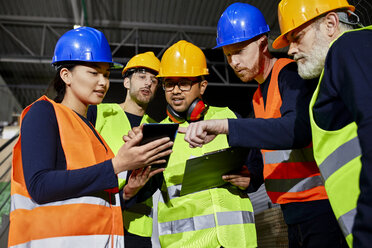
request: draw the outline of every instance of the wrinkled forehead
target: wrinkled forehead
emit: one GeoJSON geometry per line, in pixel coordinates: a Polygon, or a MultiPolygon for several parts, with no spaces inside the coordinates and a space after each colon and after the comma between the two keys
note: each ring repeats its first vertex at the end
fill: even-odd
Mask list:
{"type": "Polygon", "coordinates": [[[304,35],[313,30],[314,26],[314,24],[315,20],[308,22],[302,25],[285,35],[285,37],[289,43],[295,41],[298,36],[304,35]]]}

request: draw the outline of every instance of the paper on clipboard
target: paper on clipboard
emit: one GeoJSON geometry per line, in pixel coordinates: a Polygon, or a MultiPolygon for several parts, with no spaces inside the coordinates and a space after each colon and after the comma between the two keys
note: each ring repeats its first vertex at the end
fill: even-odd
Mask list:
{"type": "Polygon", "coordinates": [[[222,178],[222,176],[235,169],[240,169],[245,162],[249,151],[249,149],[241,148],[234,148],[230,147],[225,149],[205,154],[202,156],[189,159],[186,162],[185,170],[180,195],[184,195],[199,191],[208,189],[220,186],[226,183],[222,178]]]}

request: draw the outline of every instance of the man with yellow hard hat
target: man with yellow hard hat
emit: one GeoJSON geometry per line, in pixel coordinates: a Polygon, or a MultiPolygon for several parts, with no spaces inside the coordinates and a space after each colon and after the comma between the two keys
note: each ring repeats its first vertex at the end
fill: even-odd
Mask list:
{"type": "Polygon", "coordinates": [[[356,9],[345,0],[282,0],[277,8],[281,34],[273,43],[273,48],[281,48],[289,45],[288,54],[294,57],[297,63],[300,76],[307,79],[320,77],[318,85],[310,103],[310,115],[315,159],[319,167],[334,213],[350,247],[370,247],[372,243],[372,109],[372,26],[357,29],[353,31],[354,26],[360,26],[358,16],[352,12],[356,9]]]}
{"type": "MultiPolygon", "coordinates": [[[[164,183],[162,189],[162,195],[165,200],[158,203],[159,240],[162,247],[181,247],[186,248],[205,247],[257,247],[257,242],[252,203],[245,191],[241,189],[240,184],[232,182],[220,187],[199,191],[181,196],[180,191],[182,186],[186,163],[189,158],[197,157],[210,152],[228,147],[227,135],[221,135],[203,148],[190,148],[188,144],[184,139],[184,134],[178,133],[173,146],[173,153],[164,172],[164,183]]],[[[161,123],[178,123],[182,127],[186,127],[190,124],[204,120],[224,118],[236,118],[235,114],[228,108],[222,107],[207,106],[202,98],[207,87],[205,76],[209,74],[205,56],[201,49],[189,42],[181,40],[167,49],[162,58],[158,77],[162,79],[162,84],[167,102],[167,118],[161,123]]],[[[254,163],[262,164],[262,160],[257,151],[251,151],[248,166],[257,167],[254,163]]],[[[252,182],[255,175],[252,169],[252,182]]]]}
{"type": "MultiPolygon", "coordinates": [[[[115,154],[124,143],[123,138],[132,128],[139,126],[143,123],[156,123],[153,119],[146,114],[146,110],[148,105],[155,95],[158,84],[158,80],[156,77],[159,71],[160,62],[153,52],[145,52],[132,57],[128,62],[122,72],[124,79],[123,84],[127,91],[126,97],[124,102],[120,104],[112,103],[103,103],[96,106],[91,106],[88,110],[88,119],[94,124],[96,129],[102,136],[115,154]]],[[[153,186],[147,183],[151,177],[152,178],[151,184],[161,185],[162,177],[152,177],[165,169],[151,170],[151,167],[146,168],[127,172],[123,172],[118,175],[119,183],[119,189],[123,189],[124,204],[123,219],[125,231],[125,247],[134,247],[139,248],[152,247],[151,239],[152,233],[152,195],[158,186],[153,186]],[[141,193],[137,194],[141,189],[141,193]]]]}

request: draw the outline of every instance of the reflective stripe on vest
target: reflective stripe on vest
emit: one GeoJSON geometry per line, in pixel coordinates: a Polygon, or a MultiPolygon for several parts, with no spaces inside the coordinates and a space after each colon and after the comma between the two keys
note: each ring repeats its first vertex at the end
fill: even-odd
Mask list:
{"type": "Polygon", "coordinates": [[[266,150],[264,160],[265,158],[265,164],[274,164],[286,162],[312,162],[314,161],[313,152],[313,148],[311,147],[307,147],[302,149],[284,150],[279,150],[267,151],[266,150]]]}
{"type": "MultiPolygon", "coordinates": [[[[320,173],[315,162],[313,154],[312,145],[301,149],[281,150],[261,150],[264,160],[264,176],[267,193],[273,203],[284,204],[294,202],[300,202],[327,199],[320,173]]],[[[252,101],[256,118],[262,118],[266,119],[273,118],[281,118],[280,108],[282,104],[278,81],[279,74],[282,68],[293,61],[289,59],[278,59],[275,63],[272,71],[267,93],[266,106],[264,102],[260,87],[257,88],[252,101]]]]}
{"type": "Polygon", "coordinates": [[[340,227],[345,237],[352,233],[352,228],[354,224],[354,221],[356,213],[356,208],[355,208],[351,210],[339,217],[338,220],[340,227]]]}
{"type": "Polygon", "coordinates": [[[89,235],[87,236],[83,235],[78,236],[69,236],[50,238],[37,240],[33,240],[29,242],[9,247],[14,248],[20,248],[43,247],[77,247],[81,248],[84,247],[88,248],[95,247],[109,248],[113,247],[118,248],[124,248],[124,236],[112,235],[113,243],[111,243],[111,239],[109,239],[107,235],[89,235]]]}
{"type": "Polygon", "coordinates": [[[316,176],[306,178],[284,179],[265,179],[265,186],[267,191],[276,192],[300,192],[311,189],[315,187],[321,186],[323,185],[323,181],[320,175],[316,176]]]}
{"type": "Polygon", "coordinates": [[[173,199],[177,197],[180,197],[181,187],[182,189],[182,184],[177,184],[179,185],[173,185],[168,187],[167,190],[169,198],[169,199],[173,199]]]}
{"type": "Polygon", "coordinates": [[[358,137],[356,137],[345,143],[340,146],[325,159],[319,166],[319,168],[322,174],[322,176],[325,182],[334,172],[335,172],[349,162],[357,157],[361,155],[361,150],[359,141],[358,137]]]}
{"type": "MultiPolygon", "coordinates": [[[[61,201],[57,201],[49,203],[43,204],[37,204],[36,202],[29,198],[18,194],[15,194],[11,196],[11,212],[17,210],[17,209],[32,210],[39,207],[54,206],[59,206],[73,204],[90,204],[103,206],[108,207],[110,207],[110,203],[104,199],[97,197],[83,196],[85,197],[74,198],[61,201]]],[[[118,194],[115,195],[116,199],[112,202],[117,203],[113,206],[120,206],[120,199],[118,194]]]]}
{"type": "Polygon", "coordinates": [[[217,212],[216,215],[218,224],[216,225],[214,214],[205,215],[201,216],[196,216],[189,218],[172,221],[169,222],[159,223],[159,235],[166,235],[187,232],[192,231],[196,231],[204,229],[216,227],[218,225],[237,225],[241,224],[254,223],[254,213],[247,211],[232,211],[228,212],[217,212]]]}

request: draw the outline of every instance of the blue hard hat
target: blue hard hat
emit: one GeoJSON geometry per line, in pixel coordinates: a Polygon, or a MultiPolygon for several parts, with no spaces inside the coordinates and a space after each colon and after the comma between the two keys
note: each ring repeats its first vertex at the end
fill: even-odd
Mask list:
{"type": "Polygon", "coordinates": [[[110,64],[110,68],[123,68],[123,65],[116,63],[112,61],[111,49],[107,40],[103,33],[93,28],[89,27],[79,27],[79,28],[70,30],[63,34],[57,42],[54,52],[52,62],[53,66],[62,62],[66,62],[66,63],[75,61],[90,62],[106,62],[110,64]]]}
{"type": "Polygon", "coordinates": [[[270,31],[269,27],[264,18],[260,10],[253,6],[245,3],[233,3],[224,11],[220,18],[218,22],[217,29],[217,36],[216,40],[217,44],[213,49],[224,46],[244,41],[249,40],[257,36],[270,31]]]}

